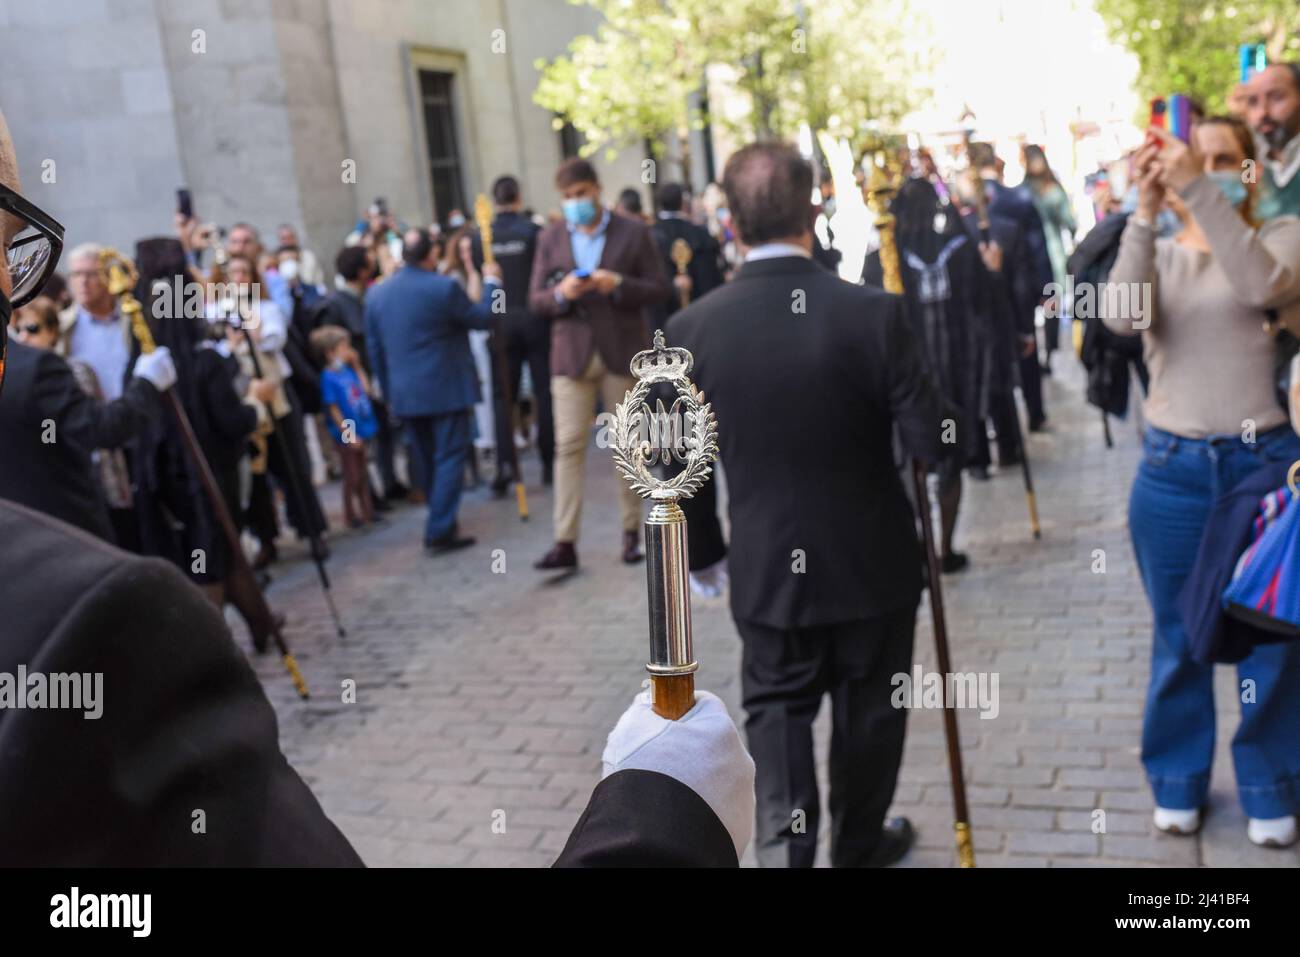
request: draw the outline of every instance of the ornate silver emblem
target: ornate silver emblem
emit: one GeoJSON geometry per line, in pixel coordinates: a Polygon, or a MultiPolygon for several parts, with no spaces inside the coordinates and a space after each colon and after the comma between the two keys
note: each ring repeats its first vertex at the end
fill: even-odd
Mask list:
{"type": "Polygon", "coordinates": [[[716,419],[710,406],[688,377],[693,365],[693,356],[686,349],[667,347],[662,330],[655,330],[652,349],[636,353],[630,364],[630,370],[638,381],[614,410],[611,446],[616,468],[639,496],[659,502],[671,502],[690,497],[707,481],[718,455],[716,419]],[[662,382],[672,386],[677,394],[670,409],[665,409],[660,399],[651,410],[646,401],[653,385],[662,382]],[[675,457],[684,464],[683,470],[671,479],[660,480],[648,470],[657,460],[665,464],[675,457]]]}

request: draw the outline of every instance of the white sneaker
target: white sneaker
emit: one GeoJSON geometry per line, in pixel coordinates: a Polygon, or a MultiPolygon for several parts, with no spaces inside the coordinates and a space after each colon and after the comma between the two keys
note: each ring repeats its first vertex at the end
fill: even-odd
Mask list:
{"type": "Polygon", "coordinates": [[[1157,806],[1154,812],[1154,822],[1157,829],[1165,833],[1177,835],[1191,835],[1199,831],[1201,824],[1201,813],[1199,809],[1170,809],[1157,806]]]}
{"type": "Polygon", "coordinates": [[[1294,816],[1270,819],[1248,819],[1248,837],[1252,843],[1263,847],[1286,848],[1297,841],[1297,822],[1294,816]]]}

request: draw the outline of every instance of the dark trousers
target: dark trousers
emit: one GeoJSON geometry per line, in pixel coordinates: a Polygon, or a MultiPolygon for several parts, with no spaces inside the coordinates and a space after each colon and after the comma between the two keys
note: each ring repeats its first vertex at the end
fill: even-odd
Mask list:
{"type": "Polygon", "coordinates": [[[1019,454],[1019,445],[1017,441],[1017,413],[1014,394],[1010,392],[992,393],[989,398],[989,414],[987,420],[976,423],[976,450],[968,465],[988,467],[991,463],[990,447],[987,425],[992,423],[997,442],[999,463],[1005,463],[1019,454]]]}
{"type": "Polygon", "coordinates": [[[1019,359],[1020,382],[1031,426],[1041,423],[1046,417],[1042,391],[1042,374],[1037,351],[1030,355],[1019,359]]]}
{"type": "Polygon", "coordinates": [[[394,466],[396,431],[392,425],[386,404],[380,399],[372,398],[371,401],[379,426],[373,441],[373,458],[378,469],[382,485],[382,494],[386,496],[393,492],[399,483],[394,466]]]}
{"type": "Polygon", "coordinates": [[[268,435],[268,450],[267,469],[269,475],[274,477],[285,497],[288,516],[291,524],[301,538],[307,539],[327,530],[327,523],[312,481],[310,464],[305,441],[302,412],[290,389],[291,410],[276,422],[277,435],[268,435]]]}
{"type": "Polygon", "coordinates": [[[757,819],[754,845],[761,866],[811,867],[814,861],[820,813],[812,728],[824,694],[831,694],[833,720],[829,762],[832,866],[851,867],[865,864],[879,843],[884,817],[891,803],[902,758],[907,709],[892,707],[893,676],[911,670],[916,606],[871,619],[809,628],[779,629],[739,620],[735,623],[743,640],[742,687],[748,745],[756,766],[757,819]]]}
{"type": "MultiPolygon", "coordinates": [[[[499,349],[504,348],[511,397],[518,402],[522,370],[526,361],[530,371],[537,424],[537,441],[540,460],[548,469],[554,459],[555,443],[549,367],[550,331],[546,324],[531,317],[506,316],[498,329],[493,331],[489,345],[492,352],[493,405],[495,421],[495,437],[498,465],[498,478],[513,472],[514,439],[513,432],[514,409],[507,407],[501,386],[499,349]]],[[[511,474],[512,479],[519,480],[520,476],[511,474]]]]}
{"type": "Polygon", "coordinates": [[[423,482],[428,508],[424,539],[426,544],[447,537],[456,531],[458,509],[464,482],[463,475],[471,440],[470,414],[467,409],[458,412],[428,416],[412,416],[404,420],[418,468],[412,468],[413,481],[417,474],[423,482]]]}

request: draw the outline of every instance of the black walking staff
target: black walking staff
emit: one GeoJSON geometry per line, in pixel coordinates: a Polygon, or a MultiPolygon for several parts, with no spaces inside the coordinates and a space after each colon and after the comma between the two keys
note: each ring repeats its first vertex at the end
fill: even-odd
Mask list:
{"type": "MultiPolygon", "coordinates": [[[[273,412],[269,417],[271,421],[273,440],[277,443],[285,468],[289,487],[287,491],[295,503],[308,537],[312,558],[316,568],[324,597],[340,638],[346,638],[347,634],[333,600],[330,581],[325,565],[324,548],[307,507],[307,501],[303,494],[295,458],[291,457],[291,450],[273,412]]],[[[249,353],[255,377],[261,379],[263,374],[257,345],[253,338],[248,324],[237,312],[225,319],[242,331],[249,353]]]]}
{"type": "MultiPolygon", "coordinates": [[[[945,613],[942,599],[941,568],[934,541],[930,501],[926,483],[926,468],[920,461],[914,459],[911,464],[917,508],[920,513],[923,543],[929,575],[930,604],[939,672],[944,678],[944,698],[943,721],[953,799],[954,827],[960,868],[975,868],[975,859],[965,787],[958,726],[948,676],[951,672],[945,613]]],[[[879,253],[885,291],[900,295],[904,292],[894,231],[894,217],[888,210],[889,195],[895,190],[883,169],[874,165],[867,186],[869,205],[876,214],[875,224],[880,240],[879,253]]]]}
{"type": "MultiPolygon", "coordinates": [[[[226,503],[187,416],[174,390],[170,389],[161,394],[176,421],[187,452],[196,470],[226,539],[231,555],[232,567],[229,586],[240,590],[240,608],[251,612],[250,625],[256,636],[270,633],[301,699],[309,698],[309,690],[281,632],[280,625],[268,606],[244,555],[239,533],[229,513],[226,503]]],[[[106,276],[109,292],[119,298],[121,312],[128,322],[142,353],[152,353],[155,348],[153,336],[144,318],[142,307],[131,292],[138,279],[134,263],[118,251],[108,248],[100,252],[100,266],[106,276]]]]}

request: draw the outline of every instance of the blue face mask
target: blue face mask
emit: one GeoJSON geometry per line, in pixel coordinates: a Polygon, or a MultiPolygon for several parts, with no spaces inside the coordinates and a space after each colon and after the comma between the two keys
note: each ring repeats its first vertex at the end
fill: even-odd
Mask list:
{"type": "Polygon", "coordinates": [[[1238,207],[1245,203],[1248,197],[1248,190],[1239,173],[1235,171],[1219,170],[1221,171],[1212,171],[1206,174],[1234,207],[1238,207]]]}
{"type": "Polygon", "coordinates": [[[562,206],[564,217],[569,224],[576,226],[585,226],[591,224],[596,218],[596,206],[594,200],[590,198],[579,198],[577,199],[567,199],[563,201],[562,206]]]}

